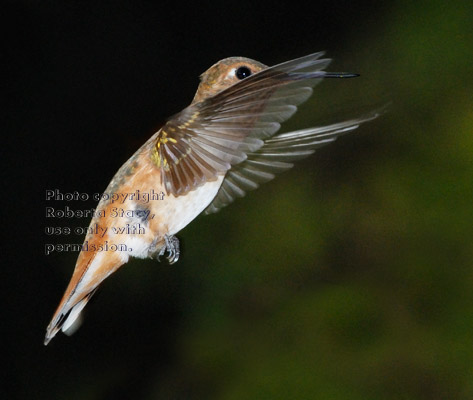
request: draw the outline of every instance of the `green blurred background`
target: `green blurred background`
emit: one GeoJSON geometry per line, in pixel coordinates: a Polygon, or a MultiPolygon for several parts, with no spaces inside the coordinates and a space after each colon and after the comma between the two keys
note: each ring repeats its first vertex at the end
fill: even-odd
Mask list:
{"type": "MultiPolygon", "coordinates": [[[[249,2],[178,4],[172,2],[122,1],[87,4],[76,1],[7,1],[6,13],[5,133],[2,178],[4,185],[4,248],[3,361],[5,373],[2,385],[8,399],[334,399],[473,399],[473,51],[473,4],[467,1],[322,1],[307,3],[249,2]],[[45,329],[70,277],[77,255],[69,252],[44,256],[44,242],[82,242],[83,237],[47,238],[43,228],[53,223],[44,217],[45,206],[64,207],[67,203],[44,201],[46,188],[91,193],[102,192],[119,166],[150,136],[163,120],[188,105],[198,84],[198,75],[222,57],[241,55],[272,64],[321,50],[334,60],[329,70],[359,72],[360,79],[324,81],[283,129],[295,129],[345,119],[390,102],[389,112],[296,165],[293,169],[214,215],[198,218],[179,234],[184,249],[177,265],[135,259],[107,280],[86,311],[85,323],[73,337],[59,335],[46,348],[42,344],[45,329]]],[[[54,220],[54,225],[87,226],[88,220],[54,220]]],[[[94,208],[94,202],[68,204],[74,208],[94,208]]]]}

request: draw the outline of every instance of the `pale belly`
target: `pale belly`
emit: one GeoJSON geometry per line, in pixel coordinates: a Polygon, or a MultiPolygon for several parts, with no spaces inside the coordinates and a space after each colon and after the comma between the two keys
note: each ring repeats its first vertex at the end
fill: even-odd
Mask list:
{"type": "MultiPolygon", "coordinates": [[[[150,256],[150,251],[155,247],[164,247],[164,235],[170,236],[176,234],[193,220],[209,205],[216,195],[224,178],[223,176],[214,181],[208,182],[183,196],[176,197],[164,195],[162,200],[153,200],[146,204],[138,202],[127,202],[126,211],[131,215],[113,219],[108,230],[108,236],[112,242],[126,245],[127,251],[121,253],[123,262],[127,261],[129,256],[140,258],[146,258],[150,256]],[[118,234],[114,232],[127,226],[137,228],[134,232],[118,234]],[[146,221],[139,213],[148,215],[146,221]]],[[[151,189],[141,186],[141,191],[146,192],[151,189]]]]}
{"type": "Polygon", "coordinates": [[[101,202],[98,207],[107,216],[99,220],[92,220],[91,227],[97,222],[108,228],[102,240],[108,239],[113,243],[124,243],[128,249],[120,254],[122,261],[126,262],[129,256],[141,258],[146,258],[150,256],[150,247],[164,247],[164,237],[174,235],[186,226],[200,214],[211,202],[215,197],[225,177],[220,175],[215,181],[208,182],[182,196],[167,195],[161,183],[159,170],[150,161],[149,153],[155,134],[117,173],[105,192],[124,194],[138,192],[143,193],[162,193],[159,199],[154,199],[147,202],[128,198],[121,205],[119,201],[112,204],[108,201],[101,202]],[[113,217],[112,211],[114,207],[123,209],[128,214],[118,217],[113,217]],[[144,228],[120,233],[119,230],[128,227],[144,228]],[[147,214],[147,218],[143,218],[143,214],[147,214]]]}
{"type": "Polygon", "coordinates": [[[160,212],[167,216],[168,235],[174,235],[182,229],[198,216],[210,203],[216,195],[222,183],[224,177],[222,176],[215,181],[206,183],[202,186],[190,192],[184,196],[176,197],[172,196],[165,196],[163,202],[164,203],[160,212]]]}

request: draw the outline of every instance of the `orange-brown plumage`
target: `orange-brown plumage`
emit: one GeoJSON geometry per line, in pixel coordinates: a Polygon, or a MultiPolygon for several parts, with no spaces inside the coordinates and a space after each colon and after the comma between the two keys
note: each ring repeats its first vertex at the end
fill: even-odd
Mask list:
{"type": "Polygon", "coordinates": [[[100,202],[90,226],[100,225],[103,229],[102,233],[89,233],[86,237],[70,282],[47,330],[45,344],[49,342],[61,328],[67,330],[103,280],[129,260],[129,256],[142,258],[159,256],[167,252],[170,262],[176,261],[179,255],[178,240],[173,236],[203,211],[207,213],[215,212],[277,174],[292,167],[292,162],[312,154],[316,148],[333,141],[340,135],[353,130],[361,123],[376,118],[376,113],[331,125],[279,134],[280,124],[294,113],[299,105],[311,95],[313,86],[325,77],[350,77],[355,75],[339,73],[332,74],[322,71],[331,60],[321,59],[321,52],[270,67],[244,57],[232,57],[216,63],[201,76],[201,82],[191,105],[173,117],[140,148],[118,171],[104,193],[163,193],[162,197],[148,202],[130,198],[122,205],[105,198],[100,202]],[[114,216],[114,208],[122,208],[124,215],[114,216]],[[128,227],[130,231],[120,231],[128,227]]]}

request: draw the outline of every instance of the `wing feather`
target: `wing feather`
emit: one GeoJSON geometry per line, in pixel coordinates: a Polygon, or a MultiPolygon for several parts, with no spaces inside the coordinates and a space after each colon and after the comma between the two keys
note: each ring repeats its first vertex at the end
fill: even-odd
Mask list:
{"type": "Polygon", "coordinates": [[[273,179],[276,175],[289,169],[293,166],[292,162],[306,157],[314,153],[316,149],[334,141],[340,136],[356,129],[360,124],[374,119],[380,114],[378,110],[361,117],[330,125],[301,130],[280,134],[266,140],[263,146],[255,152],[248,153],[247,159],[231,168],[228,172],[216,197],[204,212],[206,214],[214,213],[229,204],[237,197],[243,197],[247,191],[256,189],[262,183],[273,179]]]}
{"type": "MultiPolygon", "coordinates": [[[[317,53],[261,70],[207,99],[191,105],[169,120],[158,134],[152,153],[152,160],[160,169],[163,183],[168,195],[181,196],[203,184],[225,174],[234,166],[245,162],[249,154],[253,154],[266,146],[266,140],[274,135],[280,128],[280,123],[291,117],[296,111],[298,105],[309,98],[312,93],[312,88],[323,78],[325,73],[320,71],[330,63],[330,59],[320,59],[324,53],[317,53]]],[[[221,191],[227,200],[232,199],[234,193],[242,194],[240,187],[233,182],[221,191]]]]}

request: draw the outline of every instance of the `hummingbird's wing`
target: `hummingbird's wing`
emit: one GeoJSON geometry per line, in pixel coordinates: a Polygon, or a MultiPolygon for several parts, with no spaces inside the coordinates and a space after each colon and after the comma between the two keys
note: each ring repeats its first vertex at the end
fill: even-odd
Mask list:
{"type": "Polygon", "coordinates": [[[184,195],[207,181],[211,181],[224,174],[234,165],[241,163],[247,159],[249,153],[255,153],[265,145],[265,141],[279,130],[281,122],[286,120],[296,112],[297,105],[308,99],[312,93],[312,87],[325,77],[350,77],[354,74],[336,74],[320,71],[330,63],[330,59],[319,59],[324,53],[318,53],[286,62],[263,70],[242,80],[211,97],[198,103],[193,104],[169,120],[158,134],[152,154],[152,160],[161,169],[161,177],[167,193],[176,196],[184,195]]]}
{"type": "Polygon", "coordinates": [[[342,135],[348,133],[357,128],[360,124],[375,119],[381,111],[374,111],[364,116],[330,125],[305,129],[276,135],[266,140],[263,146],[256,151],[248,153],[246,160],[233,166],[227,173],[216,196],[210,205],[204,211],[205,215],[217,212],[222,208],[231,203],[237,197],[243,197],[247,191],[256,189],[260,184],[273,179],[276,174],[283,172],[293,167],[292,162],[302,159],[314,153],[316,149],[332,142],[342,135]]]}

